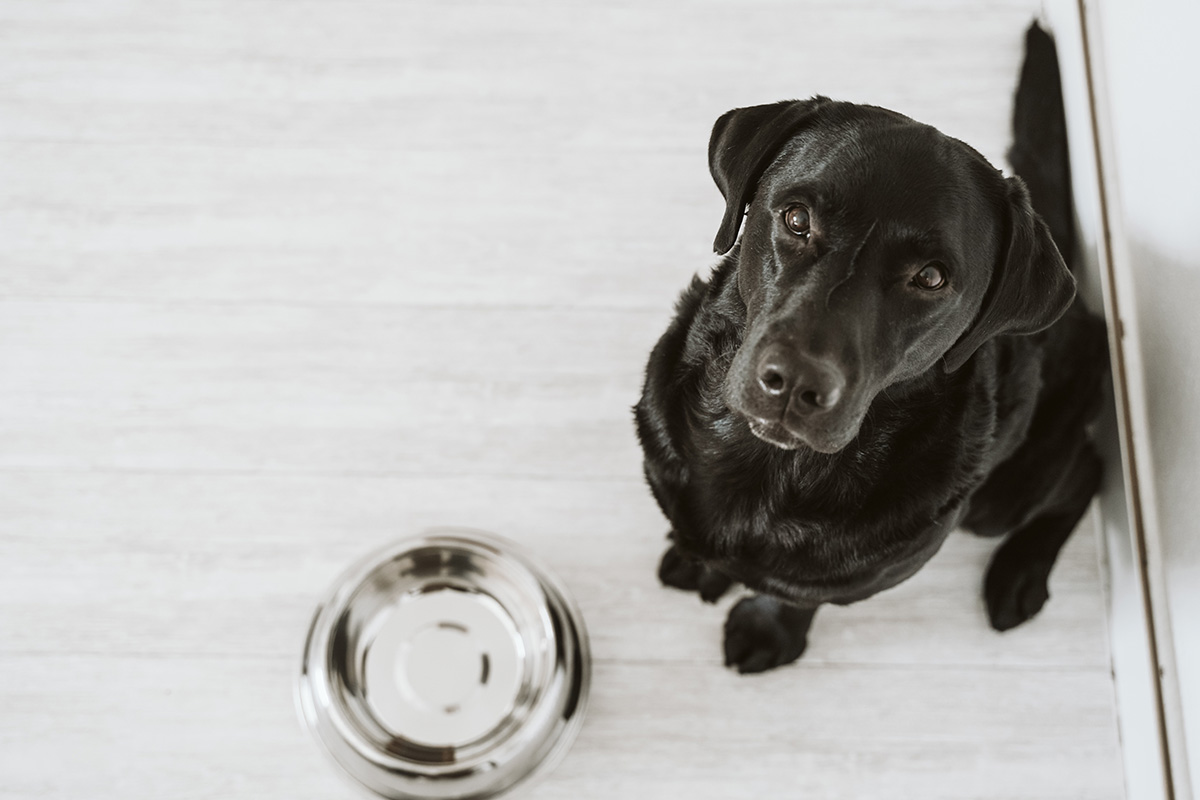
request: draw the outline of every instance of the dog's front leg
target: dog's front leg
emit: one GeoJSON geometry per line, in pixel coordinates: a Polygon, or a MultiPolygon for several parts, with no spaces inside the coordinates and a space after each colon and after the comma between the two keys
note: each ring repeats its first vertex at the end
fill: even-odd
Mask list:
{"type": "Polygon", "coordinates": [[[1102,462],[1090,445],[1086,445],[1077,457],[1058,492],[1057,501],[1041,514],[1009,535],[994,553],[985,576],[984,595],[991,626],[998,631],[1005,631],[1023,623],[1038,613],[1049,597],[1048,577],[1061,549],[1089,506],[1102,478],[1102,462]]]}
{"type": "Polygon", "coordinates": [[[724,653],[726,666],[735,666],[741,674],[762,672],[796,661],[806,649],[808,632],[817,608],[803,608],[766,595],[755,595],[741,600],[731,610],[724,628],[724,653]]]}

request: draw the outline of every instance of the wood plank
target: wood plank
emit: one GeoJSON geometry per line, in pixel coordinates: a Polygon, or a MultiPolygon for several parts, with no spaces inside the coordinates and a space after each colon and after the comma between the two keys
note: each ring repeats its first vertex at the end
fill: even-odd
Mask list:
{"type": "Polygon", "coordinates": [[[289,5],[289,22],[269,0],[235,5],[183,2],[166,14],[152,3],[60,4],[45,13],[26,3],[6,3],[0,65],[0,216],[9,262],[0,284],[7,295],[428,303],[611,305],[666,308],[691,274],[706,269],[722,203],[705,167],[706,140],[714,118],[730,107],[816,93],[889,105],[962,137],[1001,165],[1020,29],[1035,4],[1024,0],[970,4],[740,4],[736,15],[710,3],[690,7],[507,3],[487,4],[466,14],[454,4],[355,3],[355,14],[323,1],[289,5]],[[990,32],[987,36],[946,36],[962,29],[990,32]]]}
{"type": "MultiPolygon", "coordinates": [[[[527,797],[739,797],[756,794],[799,796],[976,799],[1120,798],[1120,772],[1106,676],[1101,670],[1081,675],[1050,669],[1000,671],[894,667],[803,666],[759,677],[743,677],[701,664],[598,663],[589,716],[578,742],[561,766],[527,797]]],[[[315,799],[351,795],[303,736],[288,690],[296,668],[292,659],[211,659],[114,656],[87,660],[66,656],[0,660],[0,704],[7,710],[0,734],[1,797],[39,798],[184,796],[197,799],[271,795],[315,799]],[[63,753],[73,755],[64,769],[63,753]]]]}
{"type": "Polygon", "coordinates": [[[0,304],[0,380],[8,389],[0,414],[0,465],[297,471],[521,474],[611,477],[640,475],[640,461],[630,409],[639,395],[644,359],[666,322],[666,313],[493,309],[422,309],[166,304],[7,301],[0,304]]]}
{"type": "MultiPolygon", "coordinates": [[[[654,575],[667,527],[642,482],[479,478],[325,477],[65,473],[6,474],[0,482],[0,623],[0,653],[192,655],[200,657],[295,656],[320,595],[348,564],[379,546],[430,527],[457,525],[497,532],[519,541],[548,561],[574,592],[586,617],[598,660],[696,661],[719,669],[721,628],[733,595],[715,609],[693,596],[659,587],[654,575]]],[[[983,568],[994,543],[964,534],[955,536],[916,578],[887,593],[847,608],[828,607],[817,617],[806,662],[1016,668],[1108,670],[1102,595],[1096,578],[1095,530],[1087,524],[1073,537],[1052,577],[1053,597],[1041,617],[1003,636],[989,629],[979,596],[983,568]]]]}
{"type": "Polygon", "coordinates": [[[688,153],[621,151],[608,147],[472,153],[465,144],[382,152],[343,147],[241,147],[24,143],[0,144],[0,222],[9,245],[0,291],[5,296],[201,300],[403,305],[615,307],[667,311],[692,275],[712,263],[711,241],[724,206],[703,160],[708,133],[700,132],[688,153]]]}
{"type": "Polygon", "coordinates": [[[22,112],[5,119],[0,135],[8,139],[261,143],[442,144],[449,129],[466,145],[508,141],[539,145],[567,141],[656,141],[674,148],[697,121],[706,131],[717,113],[737,105],[817,93],[899,106],[935,124],[957,119],[952,135],[970,131],[993,140],[1006,129],[1008,102],[1020,57],[1020,32],[1038,6],[1033,0],[998,2],[814,3],[744,2],[733,15],[722,2],[693,3],[685,14],[671,4],[546,4],[522,0],[474,5],[362,2],[348,5],[310,0],[282,5],[276,0],[174,3],[169,14],[151,0],[110,3],[58,3],[49,13],[30,0],[6,3],[0,17],[7,31],[1,99],[22,112]],[[627,113],[632,108],[648,111],[649,118],[627,113]]]}

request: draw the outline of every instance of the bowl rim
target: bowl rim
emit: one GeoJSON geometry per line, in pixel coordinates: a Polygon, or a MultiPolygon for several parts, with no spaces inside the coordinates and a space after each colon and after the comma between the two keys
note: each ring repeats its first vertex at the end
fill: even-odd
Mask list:
{"type": "MultiPolygon", "coordinates": [[[[501,797],[518,786],[527,787],[559,764],[574,743],[583,724],[589,703],[592,674],[590,643],[582,612],[561,578],[525,546],[499,534],[467,527],[441,526],[424,529],[416,535],[389,541],[354,560],[337,575],[315,608],[309,623],[293,694],[299,721],[327,758],[352,783],[372,797],[461,800],[501,797]],[[381,751],[345,729],[347,722],[328,709],[335,701],[324,658],[333,626],[362,586],[380,566],[411,551],[428,547],[460,547],[476,551],[483,550],[491,557],[517,564],[537,582],[544,596],[546,610],[562,620],[556,628],[571,656],[572,669],[564,675],[564,685],[553,705],[542,707],[544,720],[552,724],[511,753],[508,763],[519,764],[511,771],[497,770],[500,786],[456,793],[441,791],[422,794],[400,785],[387,785],[386,776],[389,765],[405,763],[403,759],[381,751]],[[378,773],[374,782],[354,769],[354,765],[378,773]]],[[[457,775],[450,773],[447,788],[457,775]]]]}

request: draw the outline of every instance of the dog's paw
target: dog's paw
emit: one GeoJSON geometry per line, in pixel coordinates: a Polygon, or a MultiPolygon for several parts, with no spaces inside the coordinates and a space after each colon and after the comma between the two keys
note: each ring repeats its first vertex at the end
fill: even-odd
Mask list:
{"type": "Polygon", "coordinates": [[[814,611],[790,608],[770,597],[753,596],[740,600],[730,612],[724,627],[724,654],[726,667],[735,667],[742,674],[763,672],[793,662],[801,656],[807,646],[807,633],[814,611]]]}
{"type": "Polygon", "coordinates": [[[698,584],[698,591],[701,599],[707,603],[716,603],[729,589],[733,585],[734,581],[722,573],[703,565],[698,584]]]}
{"type": "Polygon", "coordinates": [[[700,563],[680,553],[673,544],[667,549],[662,558],[658,570],[658,579],[666,586],[686,591],[698,591],[702,567],[700,563]]]}
{"type": "Polygon", "coordinates": [[[996,631],[1006,631],[1026,622],[1040,611],[1049,597],[1048,580],[1053,563],[1038,559],[1032,559],[1025,553],[1007,550],[1002,546],[996,553],[986,572],[984,587],[984,595],[990,623],[996,631]]]}
{"type": "Polygon", "coordinates": [[[696,591],[705,602],[714,603],[729,589],[733,581],[721,573],[680,553],[673,544],[663,555],[658,571],[659,580],[666,586],[687,591],[696,591]]]}

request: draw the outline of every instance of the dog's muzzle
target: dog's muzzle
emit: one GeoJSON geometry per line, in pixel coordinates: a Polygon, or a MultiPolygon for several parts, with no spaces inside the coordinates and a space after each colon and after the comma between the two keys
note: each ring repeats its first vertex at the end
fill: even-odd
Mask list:
{"type": "Polygon", "coordinates": [[[755,359],[751,374],[744,377],[737,410],[746,417],[751,431],[757,438],[784,449],[795,449],[805,445],[821,452],[836,452],[853,439],[854,431],[848,429],[844,408],[847,392],[846,374],[831,362],[793,349],[780,342],[765,345],[755,359]]]}

